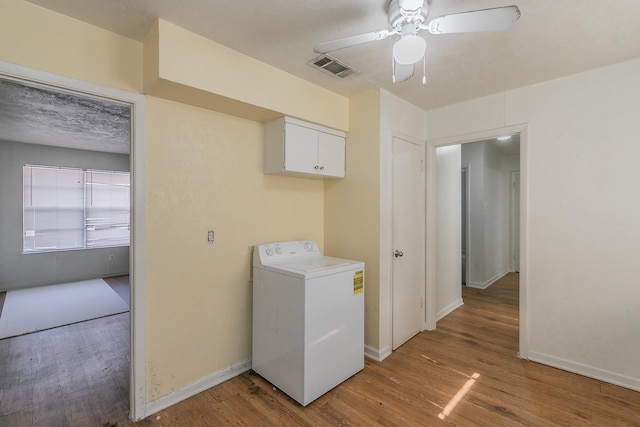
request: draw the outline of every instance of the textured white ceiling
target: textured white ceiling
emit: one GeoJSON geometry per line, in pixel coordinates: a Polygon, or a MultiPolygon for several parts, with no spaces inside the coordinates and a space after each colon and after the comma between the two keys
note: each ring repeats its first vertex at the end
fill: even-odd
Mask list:
{"type": "Polygon", "coordinates": [[[30,0],[31,2],[137,40],[142,40],[153,22],[158,17],[343,95],[351,96],[376,87],[381,87],[425,109],[441,106],[630,59],[640,56],[640,0],[430,0],[430,18],[445,14],[515,4],[521,9],[522,17],[511,29],[500,33],[433,35],[423,32],[428,44],[427,63],[427,86],[422,86],[419,77],[394,85],[391,81],[391,48],[394,38],[337,51],[333,55],[361,72],[352,78],[340,80],[310,67],[307,62],[315,57],[313,47],[320,42],[380,29],[387,28],[386,0],[50,0],[30,0]]]}
{"type": "MultiPolygon", "coordinates": [[[[640,0],[431,0],[429,17],[458,12],[516,4],[523,14],[513,27],[505,32],[437,35],[421,32],[427,41],[427,86],[422,86],[419,76],[395,85],[391,83],[391,49],[394,37],[332,53],[335,57],[361,72],[341,81],[306,64],[316,56],[312,49],[317,43],[371,31],[388,28],[386,11],[388,0],[54,0],[28,0],[35,4],[137,40],[142,41],[158,17],[347,97],[379,86],[426,110],[630,59],[640,57],[640,0]]],[[[46,141],[104,151],[128,152],[128,136],[114,129],[107,139],[100,139],[100,134],[110,130],[95,122],[81,128],[73,134],[65,123],[39,125],[38,120],[23,120],[31,113],[7,107],[7,96],[0,93],[0,115],[5,118],[0,124],[0,138],[17,140],[46,141]],[[32,125],[19,130],[17,119],[10,124],[7,118],[22,116],[22,123],[32,125]],[[104,142],[118,133],[121,141],[104,142]]]]}

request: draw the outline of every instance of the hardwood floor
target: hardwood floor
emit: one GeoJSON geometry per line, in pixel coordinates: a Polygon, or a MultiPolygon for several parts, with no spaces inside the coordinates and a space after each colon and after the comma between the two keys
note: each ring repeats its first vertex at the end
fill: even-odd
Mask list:
{"type": "Polygon", "coordinates": [[[518,274],[510,274],[486,290],[464,289],[464,305],[439,322],[437,330],[421,332],[382,362],[365,361],[365,369],[306,407],[302,407],[260,377],[245,373],[137,423],[141,426],[224,426],[235,425],[258,426],[430,426],[445,425],[468,426],[545,426],[566,425],[627,426],[640,425],[640,393],[517,358],[518,338],[518,274]]]}
{"type": "MultiPolygon", "coordinates": [[[[380,363],[365,359],[365,369],[306,407],[302,407],[258,376],[245,373],[136,423],[128,421],[124,397],[127,393],[122,366],[128,367],[128,326],[101,325],[103,337],[97,341],[114,340],[120,350],[127,346],[126,357],[120,353],[121,368],[106,362],[106,355],[83,358],[69,350],[59,355],[47,349],[45,342],[17,344],[8,349],[0,343],[0,361],[17,352],[23,360],[7,372],[6,363],[1,366],[0,425],[15,426],[30,425],[132,426],[374,426],[430,426],[445,425],[468,426],[640,426],[640,393],[517,358],[518,334],[518,276],[511,273],[486,290],[463,289],[465,305],[438,322],[438,330],[420,333],[380,363]],[[50,357],[65,368],[57,368],[57,375],[40,367],[50,357]],[[68,389],[68,384],[83,376],[89,381],[75,390],[68,389]],[[6,394],[5,378],[21,387],[6,394]],[[3,410],[7,406],[15,409],[8,417],[3,410]],[[34,407],[33,399],[45,399],[34,407]]],[[[80,341],[91,344],[94,331],[82,333],[80,341]]]]}

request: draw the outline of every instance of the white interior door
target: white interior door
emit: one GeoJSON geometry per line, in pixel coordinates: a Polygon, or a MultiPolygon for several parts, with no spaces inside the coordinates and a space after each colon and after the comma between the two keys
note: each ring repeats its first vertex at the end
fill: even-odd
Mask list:
{"type": "Polygon", "coordinates": [[[392,349],[397,348],[421,330],[424,299],[425,279],[425,191],[424,168],[424,146],[395,137],[393,137],[393,244],[394,251],[392,281],[392,299],[393,303],[392,326],[392,349]]]}

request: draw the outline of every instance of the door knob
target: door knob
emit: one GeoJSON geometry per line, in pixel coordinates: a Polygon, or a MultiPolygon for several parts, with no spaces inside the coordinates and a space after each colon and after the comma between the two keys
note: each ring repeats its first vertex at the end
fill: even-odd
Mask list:
{"type": "Polygon", "coordinates": [[[400,250],[395,250],[394,255],[397,259],[397,257],[401,257],[403,256],[403,252],[399,251],[400,250]]]}

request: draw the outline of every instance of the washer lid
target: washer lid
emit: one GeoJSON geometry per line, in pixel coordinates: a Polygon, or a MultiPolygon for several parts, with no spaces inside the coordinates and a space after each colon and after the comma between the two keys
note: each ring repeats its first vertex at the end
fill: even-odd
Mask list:
{"type": "Polygon", "coordinates": [[[265,265],[260,268],[288,275],[305,279],[337,273],[356,268],[364,268],[364,263],[360,261],[349,260],[324,256],[314,256],[265,265]]]}
{"type": "Polygon", "coordinates": [[[297,269],[306,273],[312,272],[329,268],[333,268],[346,265],[350,265],[348,260],[322,256],[320,257],[315,257],[307,259],[289,263],[287,265],[288,268],[293,269],[297,269]]]}

